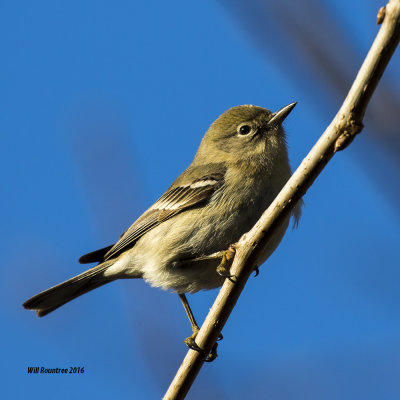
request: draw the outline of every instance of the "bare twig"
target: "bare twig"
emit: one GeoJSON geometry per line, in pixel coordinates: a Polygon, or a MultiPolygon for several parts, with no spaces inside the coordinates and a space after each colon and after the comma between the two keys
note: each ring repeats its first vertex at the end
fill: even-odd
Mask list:
{"type": "MultiPolygon", "coordinates": [[[[400,0],[389,0],[386,6],[382,25],[370,50],[366,57],[348,94],[341,108],[331,123],[273,202],[250,231],[242,237],[236,246],[236,255],[230,272],[238,278],[233,282],[226,280],[219,293],[197,336],[196,341],[206,354],[211,349],[234,307],[252,271],[257,254],[266,244],[273,231],[289,214],[297,202],[307,191],[321,171],[336,152],[347,147],[363,127],[362,122],[368,103],[400,39],[400,0]]],[[[170,400],[183,399],[186,395],[204,362],[204,355],[196,351],[189,350],[168,390],[165,395],[164,400],[170,400]]]]}

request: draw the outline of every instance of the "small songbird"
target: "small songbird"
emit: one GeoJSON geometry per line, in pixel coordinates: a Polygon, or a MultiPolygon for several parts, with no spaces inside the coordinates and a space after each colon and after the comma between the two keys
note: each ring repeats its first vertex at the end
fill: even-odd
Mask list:
{"type": "MultiPolygon", "coordinates": [[[[193,334],[184,342],[190,347],[196,349],[195,338],[199,329],[184,294],[220,287],[229,273],[229,267],[224,274],[220,264],[225,251],[245,233],[250,230],[287,181],[291,174],[284,130],[281,124],[297,103],[291,103],[274,113],[264,108],[251,105],[236,106],[228,110],[213,122],[203,138],[192,163],[174,182],[164,194],[125,232],[115,244],[82,256],[78,261],[83,264],[97,262],[96,266],[27,300],[23,305],[27,309],[36,310],[37,315],[41,317],[83,294],[112,281],[124,278],[142,278],[152,286],[174,291],[179,294],[192,326],[193,334]]],[[[279,244],[287,228],[289,221],[289,216],[275,232],[257,261],[257,266],[261,265],[271,254],[279,244]]],[[[291,212],[297,225],[301,213],[301,201],[291,212]]]]}

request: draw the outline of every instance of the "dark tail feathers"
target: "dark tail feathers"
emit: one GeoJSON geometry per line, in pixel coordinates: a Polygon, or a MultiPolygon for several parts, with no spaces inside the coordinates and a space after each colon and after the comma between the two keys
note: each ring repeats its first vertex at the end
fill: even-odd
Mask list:
{"type": "Polygon", "coordinates": [[[111,277],[107,278],[103,276],[104,271],[113,264],[110,262],[106,262],[90,269],[77,276],[46,290],[32,297],[23,304],[23,307],[27,309],[36,310],[37,315],[40,317],[44,316],[70,301],[94,289],[114,280],[115,278],[111,277]]]}

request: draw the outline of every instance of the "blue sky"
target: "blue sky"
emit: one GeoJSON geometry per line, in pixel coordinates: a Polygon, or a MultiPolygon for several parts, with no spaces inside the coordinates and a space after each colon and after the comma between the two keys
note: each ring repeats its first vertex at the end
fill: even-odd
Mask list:
{"type": "MultiPolygon", "coordinates": [[[[209,123],[229,107],[240,104],[254,104],[275,110],[295,100],[299,103],[285,123],[293,168],[298,165],[333,117],[342,99],[338,96],[328,101],[321,95],[326,85],[318,74],[302,82],[287,69],[301,70],[303,63],[287,53],[280,58],[259,46],[235,12],[221,2],[82,2],[7,2],[0,5],[1,63],[0,117],[3,143],[0,160],[3,186],[2,207],[2,302],[0,339],[3,343],[2,388],[6,398],[77,398],[161,398],[186,352],[183,340],[191,331],[178,296],[149,287],[141,281],[119,281],[91,292],[41,320],[20,306],[27,298],[84,270],[77,260],[81,254],[112,243],[170,184],[190,162],[209,123]],[[63,367],[85,366],[83,375],[56,376],[27,374],[27,366],[63,367]]],[[[298,229],[288,232],[280,247],[262,268],[259,277],[250,280],[224,330],[224,339],[219,346],[219,359],[203,368],[188,398],[243,399],[275,398],[280,399],[397,399],[400,395],[399,253],[400,215],[394,203],[371,177],[362,153],[371,147],[367,128],[346,151],[337,154],[305,196],[305,205],[298,229]]],[[[375,16],[379,1],[324,1],[324,6],[357,47],[360,61],[376,33],[375,16]]],[[[199,320],[205,316],[217,292],[213,290],[188,297],[199,320]]],[[[392,84],[399,90],[399,53],[387,72],[392,84]]],[[[382,152],[367,162],[370,166],[387,157],[382,152]]],[[[280,37],[271,36],[271,42],[279,43],[280,37]]]]}

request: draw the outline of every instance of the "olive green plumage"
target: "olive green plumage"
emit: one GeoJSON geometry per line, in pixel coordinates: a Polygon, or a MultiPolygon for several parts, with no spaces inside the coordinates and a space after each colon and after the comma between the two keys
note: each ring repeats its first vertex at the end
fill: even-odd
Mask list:
{"type": "MultiPolygon", "coordinates": [[[[39,316],[45,315],[69,301],[101,285],[120,278],[144,278],[150,285],[174,291],[180,294],[219,287],[225,279],[215,272],[220,260],[220,252],[226,249],[252,227],[275,197],[291,175],[285,136],[281,123],[294,107],[294,102],[275,113],[260,107],[246,105],[231,108],[213,122],[203,138],[192,163],[174,182],[162,197],[140,217],[120,238],[115,244],[85,255],[80,258],[81,263],[96,262],[100,264],[78,276],[39,294],[23,304],[25,308],[36,310],[39,316]]],[[[288,225],[288,218],[271,238],[258,261],[259,265],[267,259],[280,242],[288,225]]],[[[299,203],[292,211],[296,222],[300,218],[301,206],[299,203]]]]}

